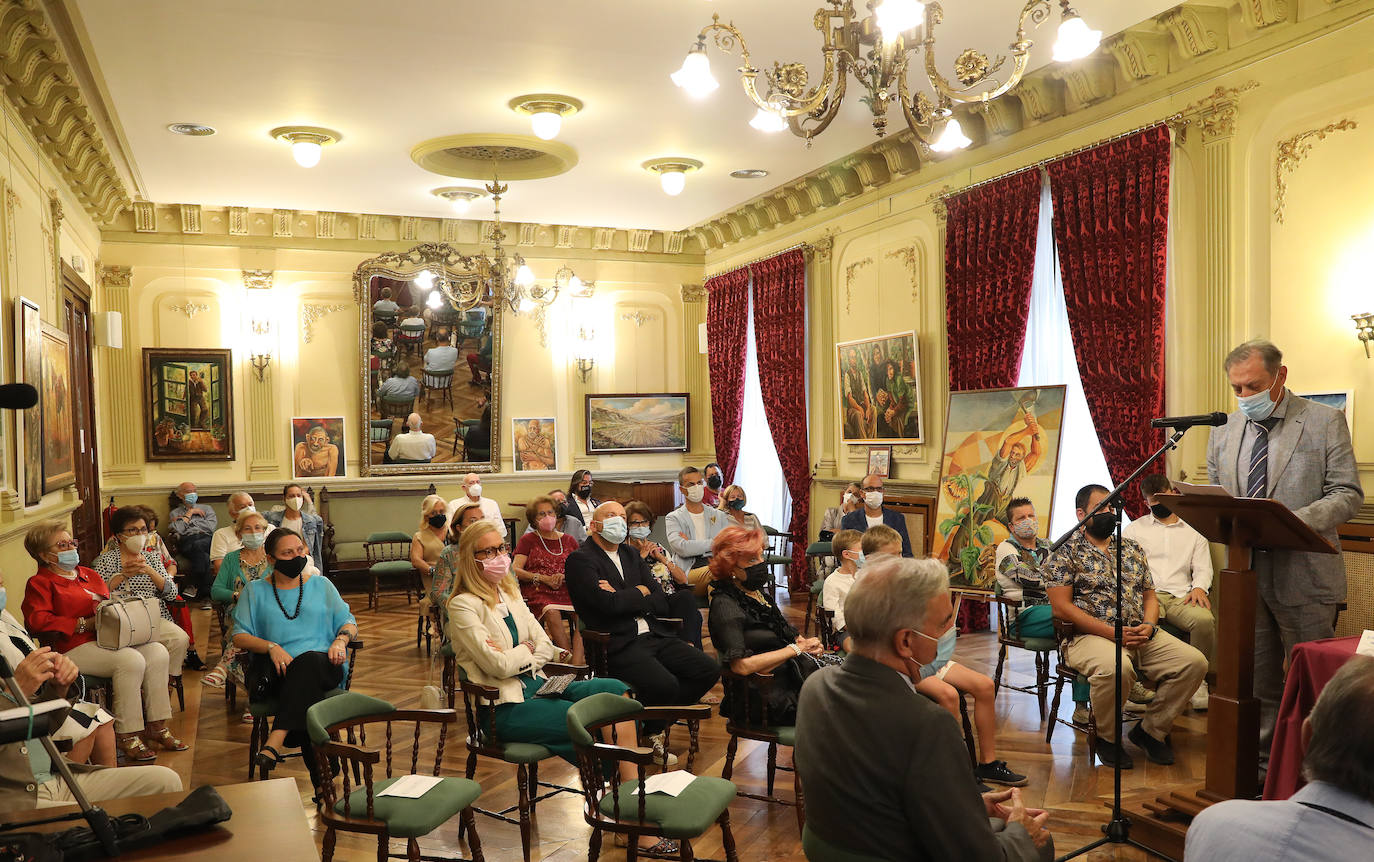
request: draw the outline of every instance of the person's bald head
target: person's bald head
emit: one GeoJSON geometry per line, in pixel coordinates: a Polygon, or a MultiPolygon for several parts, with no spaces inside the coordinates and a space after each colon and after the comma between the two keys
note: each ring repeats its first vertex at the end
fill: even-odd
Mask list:
{"type": "Polygon", "coordinates": [[[176,487],[176,494],[184,500],[187,495],[196,491],[196,485],[192,482],[183,482],[176,487]]]}
{"type": "Polygon", "coordinates": [[[407,418],[406,423],[411,432],[417,432],[421,430],[422,424],[422,419],[419,413],[413,411],[407,418]]]}
{"type": "Polygon", "coordinates": [[[240,491],[230,495],[227,502],[227,506],[230,517],[230,520],[235,520],[243,509],[248,508],[254,508],[254,503],[253,498],[246,492],[240,491]]]}
{"type": "Polygon", "coordinates": [[[611,517],[625,517],[625,510],[622,504],[614,501],[608,501],[599,505],[594,511],[592,516],[593,522],[598,524],[611,517]]]}

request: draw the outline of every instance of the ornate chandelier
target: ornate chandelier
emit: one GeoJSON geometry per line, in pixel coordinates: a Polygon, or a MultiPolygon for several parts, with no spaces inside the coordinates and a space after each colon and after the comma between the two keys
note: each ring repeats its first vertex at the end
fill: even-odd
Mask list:
{"type": "MultiPolygon", "coordinates": [[[[1032,42],[1027,37],[1027,24],[1037,28],[1052,16],[1052,0],[1028,0],[1018,16],[1015,37],[1010,45],[1011,69],[1001,74],[1007,58],[965,48],[952,65],[956,84],[941,73],[934,58],[935,34],[944,17],[940,3],[911,0],[867,0],[869,15],[857,21],[853,0],[825,0],[827,5],[814,12],[813,25],[822,35],[823,72],[819,83],[808,88],[810,75],[804,63],[776,63],[767,72],[753,66],[743,35],[732,23],[721,23],[718,14],[701,32],[672,81],[695,98],[702,98],[718,88],[705,53],[708,34],[718,49],[729,54],[737,45],[741,56],[740,77],[745,93],[759,109],[750,126],[768,133],[788,129],[807,140],[824,131],[840,110],[850,72],[866,90],[861,99],[872,110],[874,129],[879,137],[886,135],[889,104],[897,102],[910,129],[922,145],[938,152],[962,149],[971,143],[952,114],[955,103],[987,103],[1011,90],[1025,74],[1032,42]],[[936,99],[932,100],[924,91],[911,94],[906,76],[915,54],[924,49],[924,72],[936,99]],[[759,76],[765,85],[760,93],[759,76]]],[[[1061,62],[1084,58],[1097,49],[1102,33],[1090,30],[1066,0],[1058,0],[1062,15],[1053,59],[1061,62]]]]}

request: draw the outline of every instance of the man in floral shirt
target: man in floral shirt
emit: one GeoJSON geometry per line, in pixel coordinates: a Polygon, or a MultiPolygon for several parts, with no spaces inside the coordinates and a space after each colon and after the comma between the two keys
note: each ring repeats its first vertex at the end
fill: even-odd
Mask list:
{"type": "MultiPolygon", "coordinates": [[[[1071,665],[1089,678],[1099,739],[1096,753],[1105,764],[1129,768],[1134,764],[1115,735],[1115,712],[1118,694],[1115,687],[1116,541],[1114,533],[1118,515],[1112,506],[1102,510],[1050,558],[1042,573],[1055,618],[1073,622],[1077,633],[1065,644],[1064,655],[1071,665]]],[[[1157,697],[1144,711],[1143,719],[1127,736],[1153,762],[1170,765],[1175,760],[1167,734],[1206,672],[1207,661],[1199,651],[1158,628],[1159,609],[1146,555],[1138,543],[1125,538],[1122,547],[1122,602],[1123,698],[1136,679],[1136,667],[1157,683],[1157,697]]],[[[1079,520],[1110,494],[1108,489],[1096,484],[1080,488],[1075,501],[1079,520]]]]}

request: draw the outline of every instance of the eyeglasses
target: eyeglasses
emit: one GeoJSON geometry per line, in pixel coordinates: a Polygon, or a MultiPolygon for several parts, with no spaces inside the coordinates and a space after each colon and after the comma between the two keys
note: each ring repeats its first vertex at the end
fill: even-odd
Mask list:
{"type": "Polygon", "coordinates": [[[78,549],[78,544],[72,540],[68,540],[55,543],[50,547],[54,550],[60,551],[78,549]]]}
{"type": "Polygon", "coordinates": [[[510,546],[505,544],[495,547],[475,550],[473,553],[474,558],[479,561],[485,561],[496,557],[502,554],[510,553],[510,546]]]}
{"type": "Polygon", "coordinates": [[[884,485],[878,485],[876,486],[863,486],[862,490],[865,492],[876,491],[884,491],[884,485]]]}
{"type": "Polygon", "coordinates": [[[144,526],[143,528],[129,528],[121,531],[120,535],[126,536],[145,535],[150,531],[144,526]]]}
{"type": "Polygon", "coordinates": [[[648,526],[649,522],[645,520],[641,519],[637,519],[626,522],[629,527],[648,526]]]}

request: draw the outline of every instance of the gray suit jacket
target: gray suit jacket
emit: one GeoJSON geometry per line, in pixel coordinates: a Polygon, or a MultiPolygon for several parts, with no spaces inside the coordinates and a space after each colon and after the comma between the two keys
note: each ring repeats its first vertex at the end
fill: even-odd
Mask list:
{"type": "MultiPolygon", "coordinates": [[[[1267,496],[1289,507],[1308,526],[1339,548],[1338,528],[1357,513],[1364,499],[1347,422],[1339,410],[1298,397],[1285,389],[1286,415],[1269,439],[1268,485],[1267,496]]],[[[1337,604],[1346,598],[1346,573],[1341,555],[1278,551],[1256,553],[1254,566],[1260,588],[1285,605],[1337,604]]],[[[1214,430],[1209,439],[1207,466],[1210,481],[1238,496],[1245,494],[1239,462],[1246,419],[1239,411],[1230,414],[1227,425],[1214,430]]]]}
{"type": "Polygon", "coordinates": [[[668,546],[673,556],[674,563],[686,571],[692,567],[693,561],[699,557],[710,553],[712,542],[717,534],[731,524],[729,517],[724,512],[709,506],[704,507],[705,536],[697,536],[691,515],[684,504],[668,514],[665,520],[665,528],[668,546]],[[684,540],[680,534],[684,534],[689,537],[684,540]]]}

